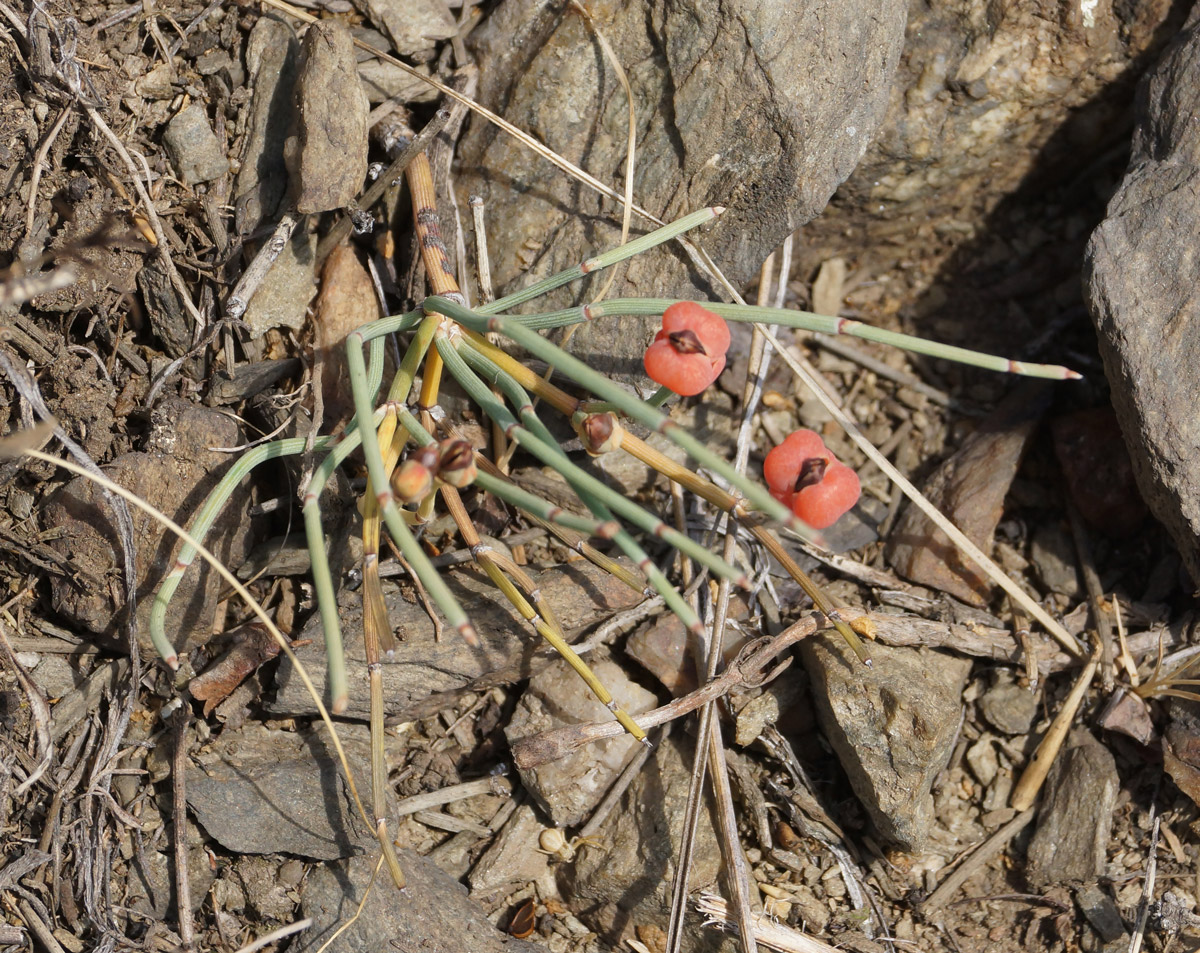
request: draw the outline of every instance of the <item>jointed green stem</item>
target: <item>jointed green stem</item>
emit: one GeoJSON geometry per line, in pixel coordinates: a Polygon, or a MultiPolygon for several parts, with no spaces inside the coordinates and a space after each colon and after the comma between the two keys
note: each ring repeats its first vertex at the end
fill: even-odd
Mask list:
{"type": "MultiPolygon", "coordinates": [[[[510,438],[559,468],[566,456],[549,448],[556,446],[538,439],[520,425],[508,410],[470,369],[449,340],[440,337],[436,343],[447,368],[487,415],[508,429],[510,438]]],[[[645,552],[623,528],[614,535],[613,540],[641,569],[650,583],[687,627],[694,632],[702,631],[700,620],[645,552]]],[[[612,520],[613,516],[607,505],[593,494],[588,487],[579,483],[573,483],[574,489],[586,506],[601,520],[612,520]]]]}
{"type": "MultiPolygon", "coordinates": [[[[267,461],[304,452],[308,447],[308,438],[289,438],[250,449],[239,458],[210,493],[193,522],[190,532],[193,537],[202,542],[241,480],[260,464],[267,461]]],[[[177,653],[165,631],[166,612],[183,575],[194,559],[196,553],[192,546],[185,544],[181,548],[172,569],[156,593],[149,620],[151,640],[163,660],[174,670],[178,665],[177,653]]],[[[381,341],[372,345],[369,369],[365,377],[368,387],[378,388],[383,375],[384,351],[381,341]]],[[[313,450],[324,450],[336,446],[355,432],[356,420],[351,420],[344,435],[319,437],[313,443],[313,450]]],[[[410,317],[410,325],[420,318],[420,313],[413,313],[410,317]]]]}
{"type": "MultiPolygon", "coordinates": [[[[847,335],[896,347],[905,350],[989,370],[1047,379],[1079,379],[1081,375],[1063,366],[1021,362],[960,347],[929,341],[909,335],[882,329],[854,320],[792,310],[704,301],[699,304],[728,320],[749,323],[770,323],[801,330],[837,335],[847,335]]],[[[509,319],[531,330],[560,327],[612,316],[645,316],[661,314],[679,299],[632,298],[614,300],[541,314],[516,316],[509,319]]]]}
{"type": "MultiPolygon", "coordinates": [[[[253,448],[245,453],[238,459],[208,496],[190,527],[191,536],[202,542],[239,482],[258,465],[267,461],[303,452],[307,446],[307,438],[289,438],[253,448]]],[[[156,593],[149,617],[150,634],[153,644],[165,662],[173,669],[178,667],[177,653],[165,631],[165,622],[167,609],[185,571],[191,564],[196,554],[195,548],[185,543],[177,555],[174,566],[156,593]]],[[[339,437],[321,437],[313,444],[316,450],[325,450],[337,443],[339,437]]]]}
{"type": "Polygon", "coordinates": [[[431,296],[423,304],[427,311],[446,315],[479,333],[496,331],[507,336],[541,359],[562,370],[579,383],[639,422],[665,435],[682,448],[699,464],[717,473],[731,484],[755,506],[807,538],[812,531],[786,507],[774,498],[761,486],[747,478],[705,446],[702,442],[661,413],[627,392],[571,355],[566,353],[538,334],[506,318],[484,316],[446,299],[431,296]]]}
{"type": "Polygon", "coordinates": [[[743,589],[749,588],[749,583],[744,573],[728,564],[716,554],[649,513],[578,466],[562,451],[533,410],[532,402],[519,384],[465,341],[459,353],[462,358],[503,390],[518,411],[528,430],[525,438],[518,438],[519,443],[543,457],[544,461],[554,467],[578,491],[583,490],[646,532],[661,539],[711,570],[719,576],[727,578],[743,589]]]}
{"type": "Polygon", "coordinates": [[[483,314],[494,314],[509,310],[525,302],[587,275],[595,273],[667,241],[713,219],[725,209],[717,207],[699,210],[642,236],[585,261],[579,265],[547,278],[524,289],[481,306],[479,312],[483,314]]]}
{"type": "MultiPolygon", "coordinates": [[[[361,428],[363,451],[368,471],[378,499],[380,509],[392,538],[426,590],[441,609],[447,620],[470,645],[478,644],[475,631],[466,614],[405,523],[394,500],[384,469],[376,434],[373,428],[361,428]]],[[[374,326],[353,332],[347,336],[347,350],[348,364],[352,380],[366,380],[362,345],[368,336],[374,337],[374,326]]],[[[365,388],[353,387],[354,402],[358,419],[367,419],[371,412],[371,396],[365,388]]]]}

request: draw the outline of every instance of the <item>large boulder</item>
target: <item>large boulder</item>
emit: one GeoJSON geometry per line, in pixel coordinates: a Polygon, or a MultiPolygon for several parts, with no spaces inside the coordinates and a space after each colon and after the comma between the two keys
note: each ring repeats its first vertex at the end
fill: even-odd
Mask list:
{"type": "Polygon", "coordinates": [[[1129,170],[1088,246],[1084,277],[1087,296],[1121,428],[1130,451],[1137,482],[1152,511],[1169,529],[1194,580],[1200,582],[1200,451],[1200,373],[1200,299],[1200,257],[1196,235],[1200,233],[1200,92],[1200,12],[1194,12],[1155,70],[1148,75],[1139,90],[1136,125],[1129,170]]]}

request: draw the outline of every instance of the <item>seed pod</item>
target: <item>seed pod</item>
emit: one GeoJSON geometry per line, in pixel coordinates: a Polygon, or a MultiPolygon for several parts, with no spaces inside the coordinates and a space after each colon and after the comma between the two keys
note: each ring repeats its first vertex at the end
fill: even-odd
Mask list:
{"type": "Polygon", "coordinates": [[[860,484],[856,473],[849,467],[838,461],[815,432],[803,428],[794,432],[768,453],[764,462],[764,477],[773,496],[790,508],[797,516],[814,529],[828,528],[855,505],[860,495],[860,484]]]}
{"type": "Polygon", "coordinates": [[[621,446],[624,430],[615,414],[610,412],[585,415],[576,425],[576,430],[585,449],[591,456],[597,456],[617,449],[621,446]]]}
{"type": "Polygon", "coordinates": [[[438,477],[446,483],[460,489],[471,484],[477,476],[477,470],[473,447],[464,439],[445,439],[439,445],[438,477]]]}
{"type": "Polygon", "coordinates": [[[715,381],[724,368],[731,339],[727,323],[720,317],[694,302],[684,301],[672,305],[663,312],[662,327],[645,353],[644,362],[646,373],[653,381],[683,396],[698,395],[715,381]]]}

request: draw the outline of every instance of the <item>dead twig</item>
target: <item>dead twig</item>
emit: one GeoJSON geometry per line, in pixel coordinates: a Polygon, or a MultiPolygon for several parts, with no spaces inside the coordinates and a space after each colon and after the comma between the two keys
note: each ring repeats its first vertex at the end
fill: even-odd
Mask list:
{"type": "Polygon", "coordinates": [[[252,953],[296,933],[300,932],[309,928],[313,922],[311,918],[306,918],[287,925],[268,933],[249,944],[238,949],[237,953],[252,953]]]}
{"type": "Polygon", "coordinates": [[[1009,805],[1019,811],[1025,811],[1034,803],[1051,766],[1066,737],[1099,665],[1099,652],[1091,658],[1080,674],[1063,704],[1062,708],[1046,732],[1013,790],[1009,805]]]}
{"type": "MultiPolygon", "coordinates": [[[[776,636],[757,639],[749,643],[724,673],[690,694],[634,718],[639,727],[645,730],[678,718],[738,688],[760,686],[778,676],[791,662],[784,661],[768,671],[763,671],[776,657],[797,642],[815,633],[824,617],[815,613],[791,625],[776,636]]],[[[624,729],[614,721],[567,726],[522,739],[512,746],[514,761],[520,768],[530,768],[563,757],[585,745],[622,734],[624,729]]]]}
{"type": "MultiPolygon", "coordinates": [[[[757,912],[751,915],[750,928],[755,940],[765,946],[783,953],[835,953],[838,949],[779,922],[764,912],[757,912]]],[[[723,899],[711,893],[702,892],[696,906],[697,910],[705,916],[705,925],[719,928],[727,932],[732,932],[733,926],[723,899]]]]}
{"type": "Polygon", "coordinates": [[[187,731],[190,713],[189,702],[185,695],[182,699],[175,717],[174,747],[172,765],[173,829],[177,907],[179,932],[184,950],[190,952],[194,947],[194,929],[191,901],[187,846],[187,808],[185,779],[187,766],[187,731]]]}
{"type": "Polygon", "coordinates": [[[1155,885],[1157,868],[1157,851],[1161,822],[1157,809],[1157,800],[1152,805],[1153,829],[1146,864],[1146,872],[1142,895],[1139,904],[1136,928],[1130,940],[1129,953],[1139,953],[1144,937],[1149,915],[1155,885]]]}
{"type": "Polygon", "coordinates": [[[51,715],[47,701],[18,660],[8,638],[7,626],[0,620],[0,644],[29,703],[37,745],[38,763],[26,779],[13,791],[13,796],[19,799],[40,780],[53,762],[54,752],[50,729],[51,715]]]}
{"type": "Polygon", "coordinates": [[[1033,820],[1036,812],[1033,808],[1027,808],[1005,824],[984,841],[961,862],[958,867],[945,878],[924,903],[923,908],[927,910],[935,910],[946,905],[968,879],[981,867],[987,863],[994,857],[1033,820]]]}
{"type": "Polygon", "coordinates": [[[1085,526],[1076,507],[1068,500],[1067,509],[1070,526],[1086,589],[1093,619],[1100,643],[1100,669],[1102,690],[1107,694],[1113,690],[1114,684],[1113,663],[1114,659],[1113,626],[1104,605],[1105,599],[1085,526]]]}

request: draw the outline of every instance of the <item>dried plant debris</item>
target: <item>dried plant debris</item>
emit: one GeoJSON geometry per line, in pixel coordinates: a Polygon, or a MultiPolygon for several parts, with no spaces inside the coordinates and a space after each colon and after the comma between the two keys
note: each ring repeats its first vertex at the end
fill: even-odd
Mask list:
{"type": "MultiPolygon", "coordinates": [[[[782,360],[772,360],[758,411],[740,428],[754,329],[735,323],[721,376],[695,399],[670,401],[670,418],[725,462],[745,448],[756,485],[769,449],[803,426],[858,475],[863,498],[826,532],[831,553],[787,537],[786,551],[875,637],[868,671],[832,637],[813,637],[771,684],[741,687],[721,705],[743,852],[765,916],[836,948],[1002,951],[1177,949],[1195,936],[1200,772],[1193,663],[1197,641],[1186,449],[1193,252],[1187,176],[1196,25],[1180,4],[1076,4],[1049,16],[967,0],[924,5],[809,3],[788,31],[758,29],[754,4],[648,3],[589,21],[571,5],[328,0],[312,25],[290,14],[194,0],[154,5],[18,2],[0,9],[0,409],[0,636],[0,814],[5,840],[0,945],[69,950],[235,950],[310,916],[314,923],[266,949],[316,949],[346,925],[334,949],[665,949],[668,903],[694,749],[689,721],[649,749],[625,737],[522,776],[509,763],[537,725],[613,717],[580,687],[487,578],[440,508],[409,516],[479,635],[469,645],[382,541],[384,607],[398,646],[381,660],[383,800],[370,804],[369,677],[362,619],[361,453],[347,456],[322,515],[346,641],[350,698],[338,724],[365,819],[295,667],[208,570],[189,570],[165,620],[182,666],[147,665],[149,596],[178,555],[178,544],[134,510],[127,539],[103,493],[21,450],[70,451],[190,526],[211,487],[254,442],[331,433],[352,414],[342,339],[366,320],[409,310],[426,293],[404,177],[375,175],[418,129],[435,138],[436,197],[450,259],[474,265],[472,213],[480,216],[498,283],[513,288],[616,244],[620,205],[560,174],[476,116],[461,143],[434,112],[450,101],[372,47],[458,87],[476,69],[486,102],[618,190],[628,156],[626,96],[600,34],[628,73],[635,114],[634,201],[667,218],[719,203],[729,211],[694,234],[745,295],[766,251],[799,222],[786,304],[1036,361],[1067,362],[1087,377],[998,425],[988,420],[1008,383],[940,360],[778,330],[788,356],[807,358],[886,456],[939,500],[1081,642],[1107,621],[1115,663],[1090,686],[1037,805],[1014,811],[1013,790],[1081,665],[962,565],[893,574],[905,541],[946,554],[782,360]],[[234,291],[281,224],[281,249],[238,317],[234,291]],[[408,886],[399,893],[378,861],[377,805],[408,886]],[[1130,165],[1124,124],[1135,82],[1148,66],[1130,165]],[[1066,504],[1089,529],[1082,556],[1066,504]]],[[[622,582],[507,504],[468,487],[459,499],[494,551],[513,563],[631,712],[664,704],[695,689],[692,633],[625,561],[622,582]]],[[[297,500],[320,456],[264,464],[221,512],[207,540],[266,605],[321,689],[329,675],[297,500]]],[[[598,312],[623,293],[725,300],[680,245],[633,258],[570,349],[643,388],[642,358],[663,313],[612,320],[598,312]]],[[[721,549],[713,509],[625,452],[588,457],[567,421],[553,423],[557,445],[612,491],[681,526],[708,555],[721,549]]],[[[730,598],[725,653],[808,616],[809,601],[763,549],[742,519],[734,560],[751,585],[730,598]]],[[[583,515],[569,482],[521,450],[508,459],[473,400],[442,388],[437,413],[528,492],[583,515]]],[[[720,584],[645,532],[646,570],[659,569],[707,614],[720,584]]],[[[707,802],[690,864],[693,887],[728,892],[707,802]]],[[[683,950],[733,947],[688,910],[683,950]]],[[[623,429],[677,462],[685,457],[668,436],[625,421],[623,429]]],[[[591,303],[600,284],[569,289],[591,303]]]]}

